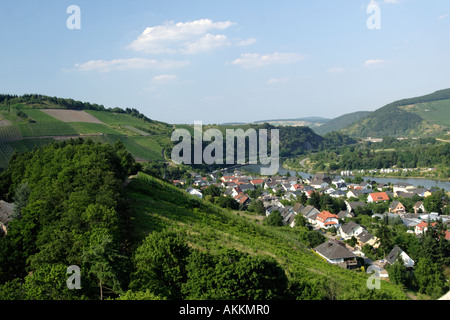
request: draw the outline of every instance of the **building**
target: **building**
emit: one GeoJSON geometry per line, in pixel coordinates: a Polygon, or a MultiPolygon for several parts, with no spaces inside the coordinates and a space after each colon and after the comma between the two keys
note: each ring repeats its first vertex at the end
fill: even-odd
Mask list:
{"type": "Polygon", "coordinates": [[[424,213],[426,212],[425,208],[423,204],[423,201],[418,201],[414,206],[414,213],[424,213]]]}
{"type": "Polygon", "coordinates": [[[367,199],[367,202],[379,202],[388,201],[389,199],[389,197],[386,192],[378,192],[376,193],[370,193],[367,199]]]}
{"type": "Polygon", "coordinates": [[[203,196],[202,192],[199,190],[192,187],[188,187],[186,190],[186,192],[199,198],[202,198],[203,196]]]}
{"type": "Polygon", "coordinates": [[[401,202],[397,201],[393,201],[389,207],[389,212],[397,214],[401,214],[406,212],[406,210],[404,206],[401,202]]]}
{"type": "Polygon", "coordinates": [[[397,259],[398,255],[401,257],[406,268],[413,268],[415,263],[401,248],[396,245],[388,255],[386,258],[387,263],[392,264],[390,265],[394,264],[397,259]]]}
{"type": "Polygon", "coordinates": [[[345,247],[344,243],[334,240],[330,240],[313,249],[316,253],[325,259],[329,263],[338,265],[346,269],[352,269],[357,268],[357,256],[345,247]]]}
{"type": "Polygon", "coordinates": [[[339,227],[339,232],[341,236],[345,240],[351,239],[352,237],[356,237],[355,238],[365,230],[363,227],[356,223],[352,221],[350,221],[350,222],[346,224],[339,227]]]}
{"type": "Polygon", "coordinates": [[[337,229],[339,226],[339,220],[338,216],[329,212],[325,210],[318,214],[316,218],[316,223],[319,227],[324,228],[336,227],[337,229]]]}
{"type": "MultiPolygon", "coordinates": [[[[424,232],[426,232],[428,228],[428,223],[424,221],[421,222],[415,226],[415,230],[414,230],[416,235],[421,234],[424,232]]],[[[436,223],[431,223],[431,226],[435,227],[436,225],[436,223]]]]}

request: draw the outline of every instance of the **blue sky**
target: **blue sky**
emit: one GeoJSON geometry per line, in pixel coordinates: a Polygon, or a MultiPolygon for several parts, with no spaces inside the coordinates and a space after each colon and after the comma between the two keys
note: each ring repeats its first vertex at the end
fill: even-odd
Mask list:
{"type": "Polygon", "coordinates": [[[258,120],[315,116],[331,118],[350,112],[376,109],[395,100],[427,94],[450,86],[450,0],[364,0],[266,1],[190,1],[105,1],[53,0],[31,1],[20,0],[0,2],[0,92],[13,94],[36,93],[102,104],[107,107],[136,108],[150,118],[171,123],[192,123],[197,120],[204,123],[249,122],[258,120]],[[71,14],[66,11],[71,4],[80,7],[81,29],[69,29],[65,23],[71,14]],[[379,7],[381,29],[369,29],[366,22],[374,13],[366,13],[369,4],[379,7]]]}

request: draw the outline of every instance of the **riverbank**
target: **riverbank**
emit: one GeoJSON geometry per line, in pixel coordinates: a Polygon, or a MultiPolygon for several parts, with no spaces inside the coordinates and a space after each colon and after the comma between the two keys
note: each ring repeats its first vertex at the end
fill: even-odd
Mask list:
{"type": "MultiPolygon", "coordinates": [[[[371,177],[378,178],[404,179],[422,179],[429,180],[446,182],[450,182],[450,178],[435,177],[434,175],[404,175],[402,171],[401,173],[396,175],[390,174],[382,174],[370,172],[368,171],[363,173],[357,173],[350,176],[355,176],[370,175],[371,177]]],[[[321,171],[308,170],[310,168],[304,166],[301,168],[291,167],[283,163],[282,166],[283,169],[291,171],[302,171],[312,175],[313,175],[321,171]]],[[[328,171],[329,175],[341,176],[341,171],[328,171]]],[[[352,170],[354,173],[360,170],[352,170]]],[[[306,158],[302,161],[307,160],[306,158]]]]}

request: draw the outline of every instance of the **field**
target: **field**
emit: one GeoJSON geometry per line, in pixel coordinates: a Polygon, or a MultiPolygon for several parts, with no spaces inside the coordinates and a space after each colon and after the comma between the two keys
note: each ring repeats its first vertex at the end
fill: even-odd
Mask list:
{"type": "Polygon", "coordinates": [[[171,127],[164,123],[153,121],[148,121],[123,113],[115,113],[103,111],[94,111],[90,110],[82,111],[58,109],[49,105],[44,109],[39,109],[35,106],[18,104],[11,107],[1,107],[0,112],[0,168],[5,168],[11,155],[16,151],[30,150],[36,146],[42,146],[56,140],[74,138],[78,136],[89,136],[94,142],[105,143],[114,143],[118,140],[122,141],[130,153],[139,161],[164,160],[163,150],[170,144],[170,133],[171,127]]]}
{"type": "Polygon", "coordinates": [[[79,122],[94,123],[103,124],[103,122],[102,122],[92,115],[84,111],[69,110],[51,109],[42,109],[42,112],[52,117],[64,122],[79,122]]]}

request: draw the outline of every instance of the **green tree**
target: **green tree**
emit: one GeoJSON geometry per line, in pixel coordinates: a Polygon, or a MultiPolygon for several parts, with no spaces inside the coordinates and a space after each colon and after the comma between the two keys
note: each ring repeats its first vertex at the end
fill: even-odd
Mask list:
{"type": "Polygon", "coordinates": [[[387,270],[389,274],[389,279],[394,283],[403,286],[407,286],[408,284],[408,276],[407,272],[408,272],[404,264],[404,262],[400,255],[401,254],[398,254],[395,262],[387,267],[387,270]]]}
{"type": "Polygon", "coordinates": [[[263,224],[271,226],[283,226],[283,222],[282,217],[279,211],[277,210],[273,210],[270,214],[270,215],[265,218],[263,222],[263,224]]]}
{"type": "Polygon", "coordinates": [[[104,293],[114,294],[116,295],[122,292],[117,269],[120,265],[119,259],[125,258],[119,254],[118,250],[111,234],[105,229],[96,228],[91,233],[89,241],[89,247],[84,250],[82,256],[83,266],[88,270],[87,274],[91,276],[96,280],[99,290],[99,297],[102,301],[104,297],[104,293]]]}
{"type": "Polygon", "coordinates": [[[15,191],[14,200],[15,206],[13,210],[12,219],[20,219],[22,215],[21,213],[23,208],[28,204],[28,200],[31,191],[27,181],[23,183],[19,184],[15,191]]]}
{"type": "Polygon", "coordinates": [[[165,297],[169,299],[178,299],[182,298],[181,286],[186,280],[186,267],[187,261],[190,251],[184,239],[179,235],[173,232],[166,231],[152,233],[146,237],[141,245],[137,248],[134,259],[135,267],[135,271],[132,275],[131,279],[130,288],[135,291],[149,290],[158,296],[165,297]]]}

